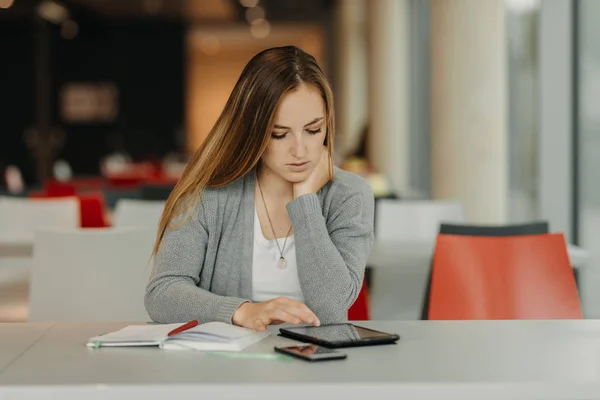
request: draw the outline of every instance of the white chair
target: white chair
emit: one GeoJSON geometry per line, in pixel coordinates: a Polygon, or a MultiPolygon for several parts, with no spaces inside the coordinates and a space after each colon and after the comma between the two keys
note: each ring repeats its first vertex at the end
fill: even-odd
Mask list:
{"type": "Polygon", "coordinates": [[[372,254],[372,259],[387,260],[385,265],[373,265],[371,291],[370,295],[372,320],[416,320],[420,318],[434,242],[442,222],[465,223],[465,212],[461,203],[450,201],[430,200],[422,201],[382,199],[377,202],[375,221],[375,251],[383,251],[390,248],[409,248],[411,253],[391,257],[384,254],[372,254]],[[405,265],[412,262],[416,264],[405,265]]]}
{"type": "Polygon", "coordinates": [[[434,240],[438,233],[440,223],[444,222],[465,223],[465,215],[464,208],[461,203],[452,201],[433,200],[419,201],[381,199],[377,203],[375,222],[375,239],[383,241],[395,241],[399,240],[406,241],[434,240]]]}
{"type": "Polygon", "coordinates": [[[34,199],[15,197],[0,197],[0,240],[9,242],[28,243],[33,243],[35,231],[45,227],[72,228],[80,227],[80,220],[79,203],[77,199],[68,197],[63,198],[43,199],[34,199]]]}
{"type": "Polygon", "coordinates": [[[113,225],[116,227],[143,227],[152,229],[155,233],[158,229],[158,225],[165,205],[164,201],[137,200],[135,199],[119,199],[116,205],[113,220],[113,225]]]}
{"type": "Polygon", "coordinates": [[[108,321],[137,322],[150,320],[144,306],[144,297],[145,287],[152,269],[151,260],[154,233],[148,229],[126,228],[113,228],[111,229],[43,229],[36,234],[34,249],[34,259],[30,282],[30,298],[29,321],[63,322],[74,321],[108,321]]]}
{"type": "Polygon", "coordinates": [[[0,267],[3,273],[14,272],[20,274],[27,273],[32,264],[31,256],[35,232],[39,229],[44,227],[77,228],[80,224],[79,201],[74,198],[46,199],[34,199],[11,197],[0,197],[0,267]]]}

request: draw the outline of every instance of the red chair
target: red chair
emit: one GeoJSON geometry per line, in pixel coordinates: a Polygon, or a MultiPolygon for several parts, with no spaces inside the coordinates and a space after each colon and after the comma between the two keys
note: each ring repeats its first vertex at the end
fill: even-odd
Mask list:
{"type": "Polygon", "coordinates": [[[53,179],[49,179],[44,182],[44,191],[46,195],[53,197],[62,197],[73,196],[77,193],[74,185],[70,183],[66,182],[57,181],[53,179]]]}
{"type": "Polygon", "coordinates": [[[32,191],[27,194],[27,196],[31,199],[43,199],[47,198],[66,197],[73,197],[71,196],[50,196],[44,191],[32,191]]]}
{"type": "Polygon", "coordinates": [[[170,176],[160,175],[162,176],[159,176],[153,177],[145,181],[144,184],[148,185],[165,186],[170,186],[174,187],[177,183],[178,182],[178,178],[170,176]]]}
{"type": "Polygon", "coordinates": [[[82,192],[91,191],[97,191],[102,190],[105,184],[105,179],[102,177],[80,177],[78,178],[74,178],[68,181],[68,183],[72,184],[75,188],[78,193],[82,192]]]}
{"type": "Polygon", "coordinates": [[[364,321],[370,319],[369,305],[369,301],[368,292],[366,286],[366,284],[363,280],[363,284],[357,298],[353,304],[348,311],[348,321],[364,321]]]}
{"type": "Polygon", "coordinates": [[[544,234],[538,235],[499,237],[486,237],[451,235],[438,235],[434,256],[429,315],[430,320],[514,319],[579,319],[583,318],[576,285],[568,255],[565,240],[563,234],[544,234]]]}
{"type": "Polygon", "coordinates": [[[91,193],[79,194],[78,197],[80,202],[80,206],[81,228],[104,228],[109,226],[106,216],[106,208],[103,193],[92,192],[91,193]]]}
{"type": "Polygon", "coordinates": [[[120,175],[114,175],[107,178],[108,182],[109,188],[122,189],[130,189],[139,187],[143,183],[151,177],[144,174],[122,174],[120,175]]]}
{"type": "MultiPolygon", "coordinates": [[[[105,203],[103,194],[100,192],[92,192],[88,193],[83,193],[76,196],[80,204],[80,228],[102,228],[110,226],[107,220],[105,203]]],[[[45,199],[61,197],[70,197],[61,195],[53,196],[43,192],[33,192],[29,194],[29,198],[42,200],[45,199]]]]}
{"type": "Polygon", "coordinates": [[[123,171],[108,173],[105,177],[107,178],[109,187],[115,189],[132,188],[136,188],[140,185],[149,180],[156,178],[160,175],[160,170],[150,162],[141,162],[139,163],[135,163],[128,165],[123,171]]]}

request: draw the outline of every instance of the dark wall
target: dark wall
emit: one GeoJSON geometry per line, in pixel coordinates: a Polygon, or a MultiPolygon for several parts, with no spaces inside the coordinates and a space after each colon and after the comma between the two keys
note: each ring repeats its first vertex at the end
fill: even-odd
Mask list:
{"type": "Polygon", "coordinates": [[[115,122],[110,124],[74,124],[68,125],[61,121],[57,107],[55,115],[67,132],[67,142],[62,155],[82,174],[97,172],[98,162],[101,157],[121,146],[136,159],[144,159],[161,156],[176,149],[176,131],[182,127],[184,112],[184,65],[183,28],[181,24],[158,22],[113,22],[104,24],[98,23],[82,26],[79,35],[73,40],[56,39],[56,67],[57,89],[68,82],[113,82],[119,91],[119,113],[115,122]]]}
{"type": "MultiPolygon", "coordinates": [[[[57,26],[51,29],[53,124],[66,132],[66,145],[58,156],[66,159],[72,166],[76,174],[96,174],[101,157],[121,146],[137,160],[161,156],[178,148],[176,132],[182,128],[184,116],[184,24],[160,21],[123,21],[119,22],[97,19],[92,21],[80,21],[79,35],[71,40],[63,39],[57,26]],[[115,121],[108,124],[68,124],[61,120],[58,103],[60,88],[67,82],[113,82],[119,91],[119,113],[115,121]]],[[[18,164],[24,172],[27,182],[34,181],[34,162],[23,140],[23,132],[34,123],[35,102],[34,27],[32,22],[7,23],[3,21],[0,27],[0,167],[10,163],[18,164]]]]}
{"type": "Polygon", "coordinates": [[[34,96],[33,43],[33,31],[25,24],[10,23],[3,21],[0,26],[0,165],[0,169],[9,164],[15,164],[20,167],[27,181],[33,179],[33,161],[29,158],[28,151],[23,140],[23,134],[27,126],[34,120],[34,96]]]}

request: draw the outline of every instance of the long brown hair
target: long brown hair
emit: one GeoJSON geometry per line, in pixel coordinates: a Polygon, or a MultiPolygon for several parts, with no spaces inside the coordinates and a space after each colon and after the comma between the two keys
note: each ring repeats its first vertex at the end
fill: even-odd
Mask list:
{"type": "Polygon", "coordinates": [[[160,222],[153,253],[157,253],[165,232],[176,217],[183,215],[183,221],[188,218],[194,210],[204,188],[209,187],[222,187],[247,174],[259,161],[269,142],[275,114],[280,101],[285,94],[303,85],[317,89],[321,94],[325,105],[327,130],[325,140],[330,156],[330,179],[333,175],[332,162],[334,131],[334,112],[332,92],[323,72],[313,56],[294,46],[286,46],[267,49],[255,55],[244,68],[223,110],[209,134],[194,154],[180,179],[167,200],[160,222]]]}

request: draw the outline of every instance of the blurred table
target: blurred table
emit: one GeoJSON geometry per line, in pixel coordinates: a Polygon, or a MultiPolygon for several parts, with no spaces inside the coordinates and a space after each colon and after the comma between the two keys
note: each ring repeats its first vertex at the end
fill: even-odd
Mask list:
{"type": "Polygon", "coordinates": [[[47,330],[51,328],[53,324],[38,324],[4,323],[0,325],[0,372],[4,370],[15,360],[25,353],[29,347],[45,334],[47,330]]]}
{"type": "MultiPolygon", "coordinates": [[[[257,356],[273,355],[273,346],[281,343],[282,339],[274,335],[245,350],[247,358],[217,356],[191,351],[171,351],[154,348],[88,348],[84,345],[89,337],[122,328],[125,323],[0,324],[0,354],[4,362],[0,366],[0,398],[55,399],[131,399],[162,400],[168,398],[253,399],[320,399],[341,398],[349,400],[371,398],[441,399],[446,398],[477,399],[512,399],[533,398],[556,399],[597,399],[600,392],[600,320],[577,320],[572,321],[439,321],[393,322],[371,321],[358,324],[377,329],[400,334],[402,338],[396,345],[341,349],[349,355],[346,360],[314,363],[288,358],[261,358],[257,356]]],[[[275,335],[277,327],[270,327],[275,335]]]]}

